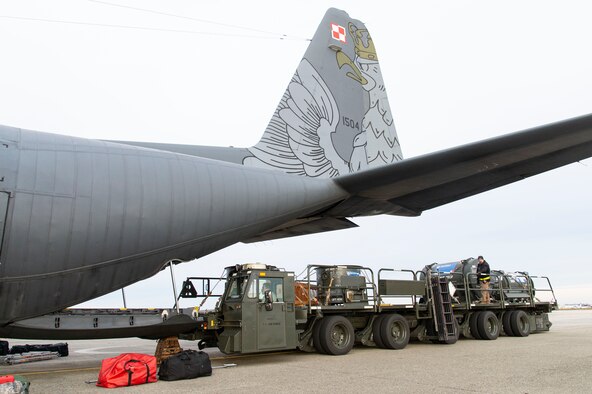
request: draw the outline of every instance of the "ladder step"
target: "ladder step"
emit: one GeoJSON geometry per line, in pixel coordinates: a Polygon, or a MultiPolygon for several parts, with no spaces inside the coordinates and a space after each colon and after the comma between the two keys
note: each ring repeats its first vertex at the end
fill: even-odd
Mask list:
{"type": "Polygon", "coordinates": [[[432,277],[431,279],[433,299],[435,312],[434,318],[434,322],[437,328],[439,340],[444,340],[455,335],[455,322],[448,282],[448,278],[438,277],[432,277]]]}

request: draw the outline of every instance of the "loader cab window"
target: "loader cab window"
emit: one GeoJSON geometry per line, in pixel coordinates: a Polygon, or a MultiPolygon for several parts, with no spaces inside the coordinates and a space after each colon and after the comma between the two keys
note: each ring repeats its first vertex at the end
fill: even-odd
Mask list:
{"type": "Polygon", "coordinates": [[[237,300],[242,299],[246,289],[248,282],[248,277],[236,277],[231,280],[226,297],[226,300],[237,300]]]}
{"type": "Polygon", "coordinates": [[[257,280],[255,279],[249,282],[247,294],[250,299],[256,299],[257,297],[257,280]]]}
{"type": "Polygon", "coordinates": [[[258,278],[258,297],[260,302],[264,302],[265,298],[264,295],[267,290],[271,291],[271,295],[273,302],[284,302],[283,297],[283,278],[258,278]]]}

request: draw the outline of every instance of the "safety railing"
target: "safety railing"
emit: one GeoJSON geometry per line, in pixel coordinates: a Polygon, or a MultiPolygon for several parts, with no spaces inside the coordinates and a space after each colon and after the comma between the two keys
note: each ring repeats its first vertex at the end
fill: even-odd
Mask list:
{"type": "Polygon", "coordinates": [[[216,277],[187,277],[183,282],[182,287],[175,301],[175,305],[178,306],[180,298],[201,298],[201,302],[193,309],[198,313],[210,297],[219,298],[224,294],[216,294],[214,291],[218,284],[225,280],[224,278],[216,277]]]}
{"type": "MultiPolygon", "coordinates": [[[[430,276],[446,277],[450,283],[450,292],[453,305],[469,309],[477,304],[479,304],[483,296],[483,292],[488,292],[490,296],[490,303],[495,306],[516,305],[528,305],[533,306],[535,301],[532,281],[528,275],[521,273],[506,274],[502,272],[492,272],[490,276],[489,289],[483,289],[478,280],[478,274],[474,273],[464,274],[460,272],[431,272],[430,276]]],[[[422,271],[421,276],[426,275],[422,271]]]]}
{"type": "Polygon", "coordinates": [[[503,280],[502,284],[503,290],[503,300],[504,304],[525,304],[534,305],[535,300],[534,297],[534,289],[531,277],[524,273],[510,273],[503,275],[503,280]]]}
{"type": "Polygon", "coordinates": [[[377,291],[374,279],[374,273],[370,268],[356,265],[308,265],[306,271],[306,278],[298,283],[305,283],[301,288],[302,291],[308,291],[308,306],[309,312],[314,309],[337,309],[346,307],[350,308],[371,309],[376,310],[377,300],[377,291]],[[319,275],[325,275],[325,278],[318,278],[319,275]]]}
{"type": "Polygon", "coordinates": [[[418,297],[426,296],[426,287],[423,280],[417,281],[417,273],[412,270],[402,269],[397,269],[383,268],[378,271],[378,298],[379,310],[386,307],[409,308],[418,308],[418,297]],[[385,273],[388,273],[388,277],[385,278],[385,273]]]}
{"type": "Polygon", "coordinates": [[[554,309],[558,309],[558,302],[549,278],[545,276],[529,276],[532,280],[532,295],[535,301],[542,302],[548,302],[552,305],[554,309]],[[541,292],[545,297],[540,296],[541,292]]]}
{"type": "Polygon", "coordinates": [[[466,276],[459,272],[449,272],[451,273],[440,274],[449,278],[450,287],[452,287],[450,293],[453,304],[458,304],[465,305],[469,304],[474,297],[475,294],[471,295],[470,283],[467,279],[466,276]]]}
{"type": "Polygon", "coordinates": [[[490,276],[490,281],[488,282],[489,288],[485,289],[479,280],[479,274],[470,273],[466,275],[465,284],[467,305],[471,305],[482,302],[486,292],[488,294],[492,304],[503,303],[503,299],[502,282],[499,274],[491,273],[490,276]]]}

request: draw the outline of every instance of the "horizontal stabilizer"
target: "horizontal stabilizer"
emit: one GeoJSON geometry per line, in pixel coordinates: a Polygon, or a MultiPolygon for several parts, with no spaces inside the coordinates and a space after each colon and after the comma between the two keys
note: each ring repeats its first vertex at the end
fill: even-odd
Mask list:
{"type": "Polygon", "coordinates": [[[233,163],[242,164],[244,157],[248,154],[248,150],[245,148],[223,147],[191,145],[175,144],[133,141],[127,141],[105,140],[107,142],[111,142],[158,150],[205,158],[233,163]]]}
{"type": "Polygon", "coordinates": [[[324,232],[359,227],[354,223],[344,218],[316,217],[299,219],[291,221],[279,227],[251,238],[241,241],[244,243],[251,243],[284,238],[288,237],[312,234],[324,232]]]}
{"type": "Polygon", "coordinates": [[[565,165],[585,159],[592,156],[592,115],[579,117],[454,148],[405,160],[400,162],[336,178],[335,182],[347,191],[353,197],[324,213],[333,216],[355,216],[375,212],[379,206],[382,214],[391,206],[391,214],[419,214],[423,211],[511,183],[565,165]]]}

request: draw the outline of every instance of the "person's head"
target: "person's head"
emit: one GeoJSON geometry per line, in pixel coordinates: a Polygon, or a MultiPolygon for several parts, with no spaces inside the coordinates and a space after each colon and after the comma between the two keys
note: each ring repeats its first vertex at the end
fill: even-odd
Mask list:
{"type": "Polygon", "coordinates": [[[483,257],[484,256],[478,256],[478,259],[479,263],[483,263],[485,261],[483,257]]]}

